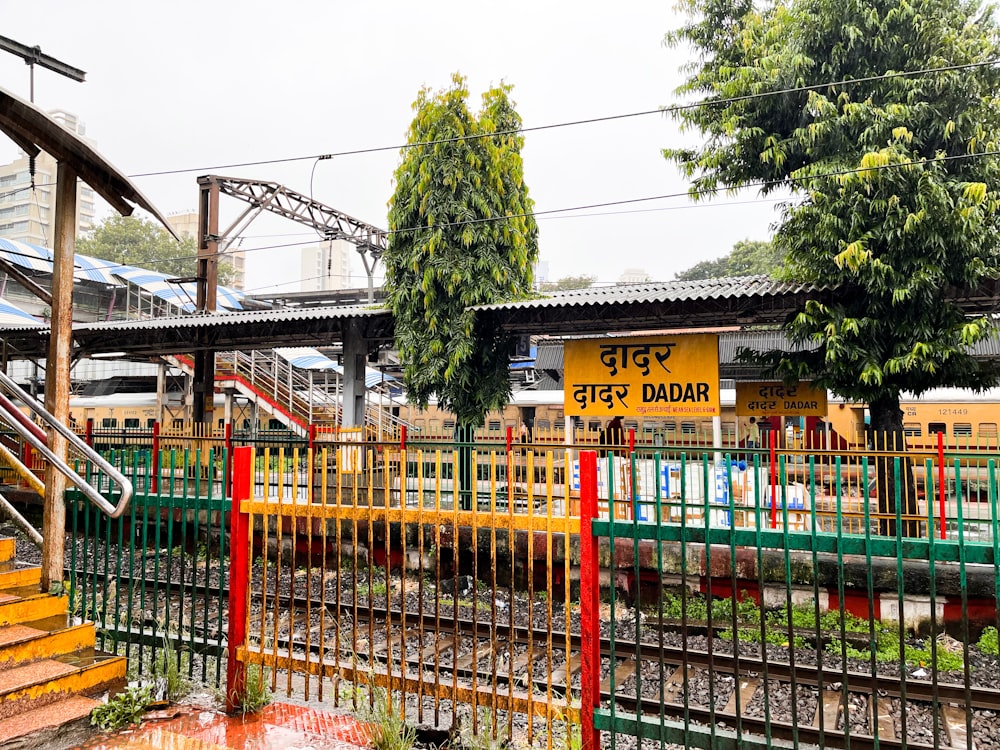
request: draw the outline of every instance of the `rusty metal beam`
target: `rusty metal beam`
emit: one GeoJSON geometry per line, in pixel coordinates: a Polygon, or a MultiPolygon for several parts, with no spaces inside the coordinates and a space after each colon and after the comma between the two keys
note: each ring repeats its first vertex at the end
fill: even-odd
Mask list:
{"type": "Polygon", "coordinates": [[[35,295],[52,308],[52,295],[26,274],[17,266],[3,259],[0,259],[0,269],[7,273],[11,276],[27,290],[35,295]]]}

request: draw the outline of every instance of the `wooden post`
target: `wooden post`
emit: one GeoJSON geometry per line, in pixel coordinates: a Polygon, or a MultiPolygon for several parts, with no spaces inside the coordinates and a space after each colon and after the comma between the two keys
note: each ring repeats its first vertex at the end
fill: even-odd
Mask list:
{"type": "MultiPolygon", "coordinates": [[[[72,338],[72,295],[73,291],[76,219],[77,176],[74,170],[63,162],[57,165],[56,201],[54,234],[51,321],[51,329],[45,379],[45,407],[57,421],[69,424],[70,369],[72,338]]],[[[41,591],[49,591],[53,585],[62,583],[64,567],[65,503],[66,477],[51,465],[46,465],[43,513],[43,535],[41,591]]],[[[48,445],[56,457],[65,460],[67,456],[67,440],[56,431],[48,429],[48,445]]]]}

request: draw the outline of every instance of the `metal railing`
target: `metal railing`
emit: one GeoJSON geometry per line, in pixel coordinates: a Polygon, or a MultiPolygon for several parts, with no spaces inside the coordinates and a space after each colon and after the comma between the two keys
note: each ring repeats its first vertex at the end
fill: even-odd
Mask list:
{"type": "MultiPolygon", "coordinates": [[[[89,462],[113,484],[118,486],[120,492],[117,503],[112,503],[84,477],[80,476],[66,461],[59,457],[48,447],[45,434],[40,427],[33,422],[6,396],[0,397],[0,416],[20,437],[57,470],[98,509],[110,518],[119,518],[127,508],[133,492],[132,485],[126,477],[83,441],[78,435],[48,412],[40,403],[17,385],[15,381],[0,371],[0,389],[18,399],[47,426],[55,431],[67,441],[68,447],[83,459],[89,462]]],[[[36,545],[41,546],[43,542],[42,536],[6,499],[0,496],[0,506],[19,528],[26,533],[36,545]]],[[[30,468],[8,450],[4,456],[21,477],[34,476],[30,468]]],[[[39,482],[28,481],[36,491],[44,491],[39,482]]]]}

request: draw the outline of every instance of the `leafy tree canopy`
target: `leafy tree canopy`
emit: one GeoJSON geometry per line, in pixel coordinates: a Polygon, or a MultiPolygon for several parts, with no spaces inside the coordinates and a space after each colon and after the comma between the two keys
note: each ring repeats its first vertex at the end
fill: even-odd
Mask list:
{"type": "Polygon", "coordinates": [[[741,240],[735,244],[730,253],[717,259],[699,262],[688,269],[675,275],[675,279],[684,281],[757,275],[779,276],[783,269],[784,251],[770,241],[741,240]]]}
{"type": "Polygon", "coordinates": [[[719,102],[673,113],[685,126],[702,132],[706,140],[700,148],[664,151],[692,179],[691,192],[756,186],[764,193],[780,188],[792,192],[774,243],[788,255],[792,276],[841,289],[829,302],[810,301],[785,327],[793,339],[819,346],[814,352],[795,355],[772,353],[769,360],[780,375],[791,378],[812,374],[839,394],[870,403],[873,428],[901,432],[900,391],[919,393],[936,386],[984,387],[997,382],[997,368],[977,363],[966,349],[992,332],[990,319],[967,317],[952,300],[955,289],[969,288],[998,273],[998,161],[992,154],[1000,145],[1000,65],[1000,39],[992,13],[967,0],[783,0],[757,8],[751,0],[685,0],[688,23],[667,37],[669,43],[691,45],[697,55],[678,93],[719,102]],[[949,66],[971,66],[962,69],[910,75],[886,75],[949,66]]]}
{"type": "Polygon", "coordinates": [[[544,285],[544,291],[563,291],[585,289],[592,287],[596,280],[596,276],[586,275],[579,275],[577,276],[569,276],[563,277],[553,282],[550,282],[544,285]]]}
{"type": "MultiPolygon", "coordinates": [[[[142,218],[122,216],[115,213],[106,218],[91,231],[88,237],[78,240],[76,246],[78,253],[126,265],[144,268],[174,277],[189,277],[196,274],[197,242],[192,238],[183,238],[178,242],[160,224],[142,218]]],[[[219,284],[231,284],[236,274],[231,263],[224,259],[219,262],[219,284]]]]}
{"type": "Polygon", "coordinates": [[[388,299],[395,317],[396,344],[402,359],[409,398],[424,407],[435,394],[441,406],[453,412],[461,425],[481,425],[488,410],[502,407],[510,398],[509,372],[510,337],[477,321],[468,306],[510,300],[530,294],[534,262],[538,253],[537,225],[532,215],[533,204],[523,177],[521,124],[506,84],[483,93],[481,111],[473,114],[467,103],[469,94],[464,76],[455,74],[450,87],[436,92],[421,90],[413,106],[415,114],[395,177],[396,185],[389,212],[390,243],[384,256],[388,299]]]}

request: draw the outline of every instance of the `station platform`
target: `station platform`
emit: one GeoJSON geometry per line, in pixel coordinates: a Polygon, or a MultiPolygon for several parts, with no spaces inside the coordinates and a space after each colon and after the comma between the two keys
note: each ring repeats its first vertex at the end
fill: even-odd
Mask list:
{"type": "Polygon", "coordinates": [[[230,716],[215,710],[192,710],[170,719],[146,721],[140,726],[89,741],[80,746],[80,750],[161,750],[166,747],[175,750],[284,750],[289,747],[298,750],[351,750],[370,747],[366,725],[350,715],[338,714],[287,703],[272,703],[256,714],[244,716],[230,716]]]}

